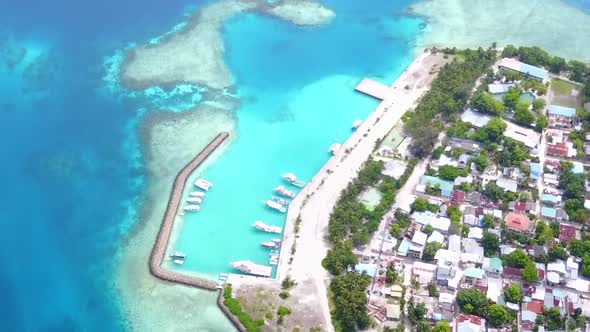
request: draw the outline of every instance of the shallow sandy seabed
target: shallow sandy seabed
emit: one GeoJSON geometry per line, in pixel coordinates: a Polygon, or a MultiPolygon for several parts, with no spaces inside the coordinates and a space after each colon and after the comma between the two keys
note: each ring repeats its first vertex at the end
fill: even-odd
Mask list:
{"type": "MultiPolygon", "coordinates": [[[[233,327],[216,305],[217,293],[163,282],[151,276],[148,270],[148,259],[165,210],[173,180],[177,173],[221,131],[234,132],[236,121],[231,111],[223,110],[206,105],[202,105],[194,110],[181,113],[160,112],[148,114],[143,120],[141,128],[142,144],[146,158],[146,165],[151,182],[147,185],[145,208],[140,214],[141,218],[138,222],[137,228],[123,248],[119,273],[116,282],[131,330],[140,331],[232,331],[233,327]]],[[[213,158],[220,153],[216,152],[213,158]]]]}
{"type": "Polygon", "coordinates": [[[590,15],[560,0],[493,0],[426,0],[411,7],[411,12],[417,15],[424,16],[429,23],[422,38],[418,41],[417,52],[421,52],[425,48],[434,46],[438,47],[455,46],[459,48],[480,46],[487,47],[493,42],[497,42],[500,47],[508,44],[528,46],[538,46],[553,54],[572,59],[578,59],[584,61],[590,61],[590,15]]]}
{"type": "Polygon", "coordinates": [[[254,0],[222,0],[205,7],[193,15],[185,28],[164,38],[159,44],[142,46],[131,50],[122,64],[120,79],[125,86],[132,89],[140,89],[156,85],[170,86],[179,83],[201,84],[214,89],[221,89],[231,86],[233,82],[233,77],[223,61],[224,45],[220,32],[223,22],[233,16],[242,12],[255,10],[290,21],[298,25],[317,25],[330,21],[334,15],[332,11],[315,2],[309,1],[285,0],[279,3],[270,5],[266,1],[254,0]]]}

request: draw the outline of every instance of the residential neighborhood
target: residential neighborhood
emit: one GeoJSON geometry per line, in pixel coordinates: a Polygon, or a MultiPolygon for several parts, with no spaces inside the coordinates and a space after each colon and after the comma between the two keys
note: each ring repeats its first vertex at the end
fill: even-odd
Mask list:
{"type": "MultiPolygon", "coordinates": [[[[586,150],[590,151],[590,123],[574,106],[583,104],[578,97],[581,87],[544,69],[527,64],[510,57],[503,57],[493,67],[494,71],[479,82],[463,112],[446,126],[444,135],[439,136],[432,155],[417,165],[399,192],[392,209],[383,218],[383,226],[363,250],[354,250],[359,261],[354,270],[371,276],[371,283],[367,290],[369,315],[386,331],[421,330],[420,326],[436,326],[447,323],[452,331],[550,331],[554,330],[587,331],[587,319],[590,315],[590,233],[588,229],[590,201],[590,184],[588,180],[586,150]]],[[[387,164],[402,167],[396,174],[404,173],[411,144],[387,147],[388,156],[377,153],[375,157],[387,164]]]]}

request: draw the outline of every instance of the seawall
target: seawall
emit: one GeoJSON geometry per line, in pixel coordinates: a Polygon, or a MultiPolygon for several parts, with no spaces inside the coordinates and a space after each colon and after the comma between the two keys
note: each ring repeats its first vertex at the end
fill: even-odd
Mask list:
{"type": "MultiPolygon", "coordinates": [[[[171,235],[177,213],[180,206],[182,195],[189,177],[230,135],[226,132],[222,132],[217,135],[202,151],[179,172],[174,181],[164,216],[153,247],[150,255],[149,264],[150,273],[157,278],[169,282],[181,284],[192,287],[196,287],[212,291],[219,290],[220,286],[216,282],[171,271],[161,267],[165,257],[169,240],[171,235]]],[[[220,290],[217,302],[218,306],[227,317],[231,321],[238,331],[245,331],[245,329],[238,319],[227,309],[223,303],[223,294],[220,290]]]]}

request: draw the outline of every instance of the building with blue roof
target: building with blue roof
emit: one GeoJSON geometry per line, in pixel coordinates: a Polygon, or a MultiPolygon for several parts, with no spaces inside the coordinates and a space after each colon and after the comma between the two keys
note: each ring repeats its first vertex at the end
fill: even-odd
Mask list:
{"type": "Polygon", "coordinates": [[[540,164],[541,163],[531,163],[530,166],[530,175],[531,179],[536,181],[537,180],[541,177],[542,172],[542,168],[540,164]]]}
{"type": "Polygon", "coordinates": [[[541,216],[547,219],[556,219],[557,214],[557,210],[555,208],[547,207],[543,206],[541,209],[541,216]]]}
{"type": "Polygon", "coordinates": [[[453,182],[443,180],[437,177],[425,175],[421,177],[420,184],[426,186],[434,187],[438,187],[441,191],[441,196],[449,198],[450,197],[451,197],[454,185],[453,182]]]}
{"type": "Polygon", "coordinates": [[[547,112],[549,125],[550,127],[569,128],[573,127],[575,123],[576,109],[557,105],[549,105],[547,112]]]}
{"type": "Polygon", "coordinates": [[[557,196],[550,194],[543,194],[541,197],[541,201],[544,203],[554,205],[558,203],[559,203],[559,199],[557,196]]]}
{"type": "Polygon", "coordinates": [[[572,161],[573,167],[571,171],[574,174],[583,174],[584,172],[584,168],[582,163],[580,162],[574,161],[573,163],[572,161]]]}
{"type": "Polygon", "coordinates": [[[373,277],[376,275],[377,269],[378,269],[376,264],[368,264],[360,263],[356,265],[355,266],[355,271],[362,274],[363,273],[367,274],[368,276],[373,277]]]}
{"type": "Polygon", "coordinates": [[[537,67],[509,58],[503,58],[498,66],[502,69],[505,69],[515,71],[529,77],[542,81],[547,77],[548,71],[544,69],[537,67]]]}

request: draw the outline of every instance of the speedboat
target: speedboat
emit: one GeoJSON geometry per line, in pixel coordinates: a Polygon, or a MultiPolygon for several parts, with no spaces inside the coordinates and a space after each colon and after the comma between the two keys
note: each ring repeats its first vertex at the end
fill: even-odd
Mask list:
{"type": "Polygon", "coordinates": [[[200,203],[198,204],[202,203],[202,198],[196,197],[189,197],[185,200],[188,202],[193,203],[200,203]]]}
{"type": "Polygon", "coordinates": [[[184,207],[184,210],[187,211],[198,211],[200,210],[200,206],[198,205],[188,205],[184,207]]]}
{"type": "Polygon", "coordinates": [[[358,129],[358,128],[363,122],[363,120],[355,120],[352,125],[352,130],[354,130],[358,129]]]}
{"type": "Polygon", "coordinates": [[[178,265],[184,265],[184,260],[180,259],[174,259],[173,262],[178,265]]]}
{"type": "Polygon", "coordinates": [[[268,225],[261,221],[255,221],[253,225],[252,223],[252,227],[259,230],[270,233],[275,233],[279,234],[282,232],[282,228],[277,226],[269,225],[268,225]]]}
{"type": "Polygon", "coordinates": [[[285,213],[287,210],[283,205],[276,202],[272,200],[267,200],[262,202],[270,208],[276,211],[283,213],[285,213]]]}
{"type": "Polygon", "coordinates": [[[238,261],[230,262],[230,265],[236,269],[244,273],[257,276],[268,277],[272,274],[272,267],[263,265],[256,264],[251,261],[246,260],[244,261],[238,261]]]}
{"type": "Polygon", "coordinates": [[[195,181],[194,185],[203,190],[208,191],[210,187],[214,186],[209,182],[203,179],[199,179],[195,181]]]}
{"type": "Polygon", "coordinates": [[[187,255],[184,253],[179,251],[175,251],[171,256],[171,258],[178,259],[185,259],[187,255]]]}
{"type": "Polygon", "coordinates": [[[206,194],[204,192],[196,191],[192,191],[194,192],[190,192],[189,195],[193,197],[198,197],[202,198],[205,197],[206,194]]]}
{"type": "Polygon", "coordinates": [[[296,195],[293,191],[287,190],[284,186],[280,185],[275,188],[274,187],[274,191],[281,195],[285,197],[292,198],[294,198],[296,195]]]}
{"type": "Polygon", "coordinates": [[[332,155],[335,155],[337,151],[341,148],[341,144],[337,143],[335,143],[330,146],[329,151],[332,155]]]}

